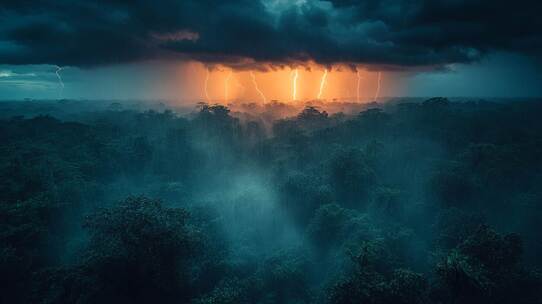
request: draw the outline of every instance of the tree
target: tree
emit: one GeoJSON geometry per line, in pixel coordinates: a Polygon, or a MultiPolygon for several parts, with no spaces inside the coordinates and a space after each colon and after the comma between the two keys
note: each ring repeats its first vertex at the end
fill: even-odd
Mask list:
{"type": "Polygon", "coordinates": [[[537,274],[527,271],[522,267],[520,258],[522,250],[521,239],[516,234],[500,235],[485,225],[481,225],[477,230],[454,249],[438,263],[436,270],[441,286],[437,290],[435,298],[445,303],[539,303],[541,296],[542,280],[537,274]]]}
{"type": "Polygon", "coordinates": [[[197,229],[190,224],[187,211],[180,209],[166,208],[158,201],[142,197],[131,197],[111,208],[101,210],[87,217],[84,226],[88,230],[90,239],[81,263],[60,273],[63,283],[56,292],[49,292],[54,298],[51,302],[72,303],[148,303],[152,302],[173,303],[183,299],[187,300],[194,296],[191,290],[191,261],[202,248],[202,237],[197,229]]]}
{"type": "Polygon", "coordinates": [[[388,254],[382,244],[378,242],[372,241],[363,243],[358,254],[352,255],[354,266],[353,272],[349,275],[342,279],[331,288],[328,299],[329,303],[336,304],[352,304],[359,303],[382,304],[392,303],[409,304],[427,303],[427,297],[428,285],[425,278],[421,275],[405,269],[391,269],[386,260],[388,254]]]}
{"type": "Polygon", "coordinates": [[[370,166],[364,153],[360,149],[342,149],[336,150],[334,154],[328,162],[327,167],[328,179],[338,202],[349,207],[360,208],[365,207],[367,198],[371,187],[375,182],[375,175],[374,171],[370,166]]]}

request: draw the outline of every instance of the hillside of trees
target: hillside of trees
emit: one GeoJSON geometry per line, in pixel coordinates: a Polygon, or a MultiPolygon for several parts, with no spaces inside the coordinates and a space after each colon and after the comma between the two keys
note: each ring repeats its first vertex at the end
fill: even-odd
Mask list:
{"type": "Polygon", "coordinates": [[[320,108],[308,106],[294,116],[278,118],[268,112],[242,113],[221,105],[201,104],[191,115],[168,110],[139,110],[114,106],[67,115],[22,115],[0,118],[0,303],[125,303],[258,304],[345,303],[397,304],[542,303],[542,114],[541,102],[451,102],[441,97],[419,102],[398,102],[392,105],[372,105],[355,114],[329,113],[320,108]]]}

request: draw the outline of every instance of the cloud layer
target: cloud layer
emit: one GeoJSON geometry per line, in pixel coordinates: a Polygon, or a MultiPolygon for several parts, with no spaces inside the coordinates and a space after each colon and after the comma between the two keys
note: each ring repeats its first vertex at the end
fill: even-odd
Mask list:
{"type": "Polygon", "coordinates": [[[472,62],[493,51],[509,51],[539,57],[542,52],[542,20],[539,16],[542,6],[541,1],[465,0],[364,0],[299,1],[277,0],[260,1],[252,0],[166,0],[162,1],[92,0],[79,1],[45,0],[38,1],[4,0],[0,8],[0,64],[51,64],[83,67],[131,62],[152,59],[175,58],[195,59],[210,63],[225,62],[234,65],[259,63],[288,64],[309,60],[324,64],[340,63],[385,66],[392,68],[420,67],[472,62]]]}

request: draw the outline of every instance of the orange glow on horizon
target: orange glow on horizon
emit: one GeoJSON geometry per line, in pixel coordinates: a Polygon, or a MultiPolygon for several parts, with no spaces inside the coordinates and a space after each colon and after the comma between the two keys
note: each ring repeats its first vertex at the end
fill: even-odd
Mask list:
{"type": "Polygon", "coordinates": [[[267,103],[271,101],[289,102],[302,102],[319,100],[323,102],[339,101],[344,102],[357,102],[361,103],[379,100],[384,96],[388,96],[395,89],[394,82],[388,80],[386,73],[370,71],[358,66],[354,70],[351,66],[339,65],[324,67],[315,63],[306,63],[295,67],[281,66],[269,67],[265,69],[235,69],[228,66],[215,65],[210,67],[198,62],[181,62],[176,70],[175,93],[170,93],[180,101],[194,102],[201,101],[212,103],[248,102],[267,103]]]}

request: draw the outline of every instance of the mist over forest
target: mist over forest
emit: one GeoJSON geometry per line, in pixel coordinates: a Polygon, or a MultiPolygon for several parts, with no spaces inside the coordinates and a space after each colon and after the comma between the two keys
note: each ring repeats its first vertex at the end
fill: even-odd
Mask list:
{"type": "Polygon", "coordinates": [[[298,108],[278,103],[263,107],[252,104],[226,106],[205,104],[183,109],[156,103],[151,106],[91,101],[3,102],[0,123],[0,303],[13,303],[376,303],[542,303],[541,253],[542,189],[542,104],[538,101],[495,102],[433,99],[422,101],[397,100],[389,103],[324,107],[315,105],[298,108]]]}

